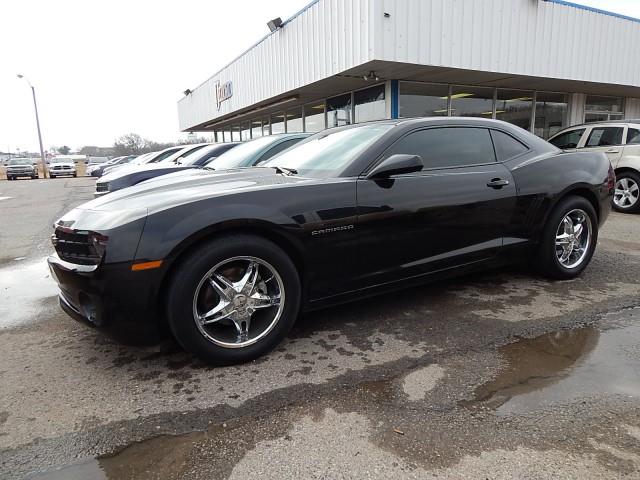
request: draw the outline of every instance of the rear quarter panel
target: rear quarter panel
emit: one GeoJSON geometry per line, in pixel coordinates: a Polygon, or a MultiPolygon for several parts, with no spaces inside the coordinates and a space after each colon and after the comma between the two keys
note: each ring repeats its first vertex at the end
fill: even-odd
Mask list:
{"type": "Polygon", "coordinates": [[[600,223],[604,222],[610,211],[611,197],[613,193],[607,186],[610,163],[605,154],[600,152],[566,152],[540,156],[523,162],[518,161],[506,162],[514,178],[518,198],[513,219],[508,236],[537,242],[549,214],[560,200],[573,191],[589,192],[599,214],[600,223]]]}

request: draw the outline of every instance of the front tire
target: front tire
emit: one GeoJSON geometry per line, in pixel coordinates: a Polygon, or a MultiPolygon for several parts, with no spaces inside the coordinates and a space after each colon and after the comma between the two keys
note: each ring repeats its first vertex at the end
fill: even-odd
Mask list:
{"type": "Polygon", "coordinates": [[[203,245],[180,262],[172,277],[167,297],[167,315],[170,328],[177,341],[187,350],[207,363],[215,365],[226,365],[247,362],[267,353],[283,340],[294,324],[299,311],[301,291],[298,273],[292,261],[283,250],[268,240],[252,235],[237,234],[216,239],[203,245]]]}
{"type": "Polygon", "coordinates": [[[591,203],[583,197],[577,196],[570,196],[560,201],[551,213],[544,228],[541,240],[535,260],[535,268],[543,275],[553,279],[566,280],[574,278],[580,275],[588,265],[594,253],[598,237],[598,221],[596,213],[591,203]]]}
{"type": "Polygon", "coordinates": [[[616,211],[624,213],[638,213],[640,210],[640,174],[632,171],[624,171],[617,176],[614,196],[612,202],[612,206],[616,211]]]}

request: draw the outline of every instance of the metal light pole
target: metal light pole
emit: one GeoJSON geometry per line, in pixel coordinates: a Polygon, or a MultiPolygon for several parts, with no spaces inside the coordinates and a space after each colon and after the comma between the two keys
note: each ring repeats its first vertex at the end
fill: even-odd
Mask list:
{"type": "Polygon", "coordinates": [[[41,161],[43,169],[43,174],[44,178],[47,178],[46,162],[44,152],[42,139],[38,111],[35,90],[34,86],[31,83],[26,77],[21,74],[16,75],[19,79],[23,79],[27,82],[31,89],[33,98],[36,120],[40,151],[41,157],[41,161]]]}

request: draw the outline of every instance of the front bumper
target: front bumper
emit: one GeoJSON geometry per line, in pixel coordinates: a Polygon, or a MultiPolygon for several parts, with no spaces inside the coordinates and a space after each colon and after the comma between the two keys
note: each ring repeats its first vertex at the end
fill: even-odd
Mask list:
{"type": "Polygon", "coordinates": [[[49,170],[50,176],[51,174],[63,176],[64,175],[76,175],[76,170],[75,168],[73,169],[59,169],[61,170],[51,169],[49,170]]]}
{"type": "Polygon", "coordinates": [[[62,260],[56,254],[47,258],[50,270],[60,289],[60,305],[65,312],[75,319],[104,331],[121,342],[131,344],[155,344],[163,337],[162,319],[163,309],[158,300],[158,293],[161,277],[160,272],[152,270],[132,273],[130,262],[111,265],[79,265],[62,260]]]}
{"type": "Polygon", "coordinates": [[[32,177],[36,175],[36,171],[35,169],[27,170],[22,169],[20,170],[12,170],[8,169],[6,170],[6,174],[7,176],[16,177],[32,177]]]}

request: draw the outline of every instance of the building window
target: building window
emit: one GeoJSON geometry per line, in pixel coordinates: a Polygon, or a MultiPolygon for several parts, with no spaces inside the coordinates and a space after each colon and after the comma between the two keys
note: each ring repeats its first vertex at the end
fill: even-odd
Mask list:
{"type": "Polygon", "coordinates": [[[355,118],[354,120],[356,123],[382,119],[386,119],[385,85],[383,84],[354,92],[355,118]]]}
{"type": "Polygon", "coordinates": [[[303,108],[299,107],[294,109],[288,110],[286,114],[287,118],[287,122],[286,126],[289,133],[304,132],[302,117],[302,109],[303,108]]]}
{"type": "Polygon", "coordinates": [[[241,141],[246,141],[250,140],[251,130],[251,126],[250,122],[246,122],[248,123],[243,123],[241,126],[241,141]]]}
{"type": "Polygon", "coordinates": [[[593,122],[615,120],[623,120],[623,98],[619,97],[594,96],[590,95],[586,97],[585,114],[585,122],[593,122]]]}
{"type": "Polygon", "coordinates": [[[232,127],[231,138],[232,142],[236,142],[240,141],[240,126],[238,125],[232,127]]]}
{"type": "Polygon", "coordinates": [[[496,110],[496,118],[518,126],[526,130],[530,130],[531,126],[531,121],[533,101],[533,92],[529,91],[498,89],[497,93],[496,110]]]}
{"type": "Polygon", "coordinates": [[[567,126],[568,107],[567,96],[566,94],[555,93],[537,92],[536,97],[534,133],[541,138],[548,139],[567,126]]]}
{"type": "Polygon", "coordinates": [[[439,85],[414,82],[400,82],[399,116],[407,118],[413,117],[434,116],[446,116],[448,111],[448,101],[449,89],[448,85],[439,85]]]}
{"type": "Polygon", "coordinates": [[[324,101],[320,103],[304,105],[304,132],[317,132],[325,129],[325,108],[324,101]]]}
{"type": "Polygon", "coordinates": [[[455,116],[464,116],[488,118],[492,118],[493,112],[493,102],[494,88],[478,87],[453,86],[451,98],[451,114],[455,116]]]}
{"type": "Polygon", "coordinates": [[[350,93],[327,99],[327,128],[349,125],[352,123],[351,114],[351,95],[350,93]]]}
{"type": "Polygon", "coordinates": [[[262,119],[262,136],[267,136],[271,134],[270,131],[270,119],[268,116],[262,119]]]}
{"type": "Polygon", "coordinates": [[[285,133],[285,112],[278,112],[271,115],[271,133],[276,134],[285,133]]]}
{"type": "Polygon", "coordinates": [[[262,121],[259,119],[254,119],[251,123],[251,129],[252,137],[253,139],[258,138],[262,136],[262,121]]]}

